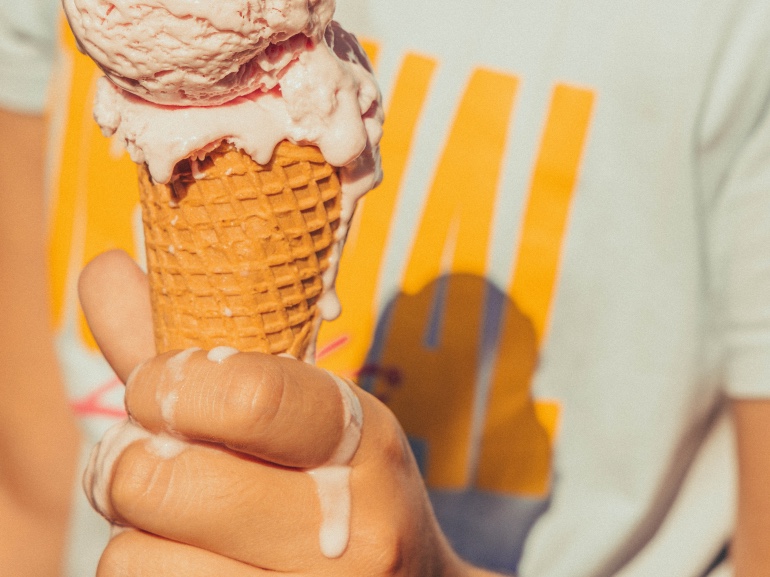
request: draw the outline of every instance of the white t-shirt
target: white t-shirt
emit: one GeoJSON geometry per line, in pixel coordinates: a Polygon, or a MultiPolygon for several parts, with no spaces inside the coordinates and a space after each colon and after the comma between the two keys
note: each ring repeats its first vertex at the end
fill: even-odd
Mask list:
{"type": "MultiPolygon", "coordinates": [[[[367,362],[404,375],[390,401],[430,467],[431,449],[459,412],[444,411],[455,395],[467,397],[475,408],[468,430],[464,481],[438,471],[429,483],[437,513],[458,551],[473,561],[524,576],[701,576],[730,539],[733,524],[735,477],[731,430],[723,414],[725,397],[768,397],[770,380],[770,4],[762,0],[627,2],[584,0],[441,2],[338,0],[338,18],[346,26],[379,46],[378,69],[386,101],[386,152],[409,150],[408,162],[395,176],[398,200],[379,292],[389,318],[367,362]],[[402,369],[417,355],[388,341],[388,331],[402,338],[417,332],[430,350],[431,329],[412,322],[431,275],[420,278],[410,254],[430,258],[418,245],[443,234],[442,272],[477,275],[488,281],[486,325],[494,331],[501,316],[506,339],[496,351],[481,341],[494,366],[481,365],[470,396],[451,377],[454,366],[434,375],[445,382],[428,402],[408,390],[431,373],[402,369]],[[548,490],[540,494],[515,478],[537,467],[543,450],[505,449],[522,435],[532,439],[529,392],[541,423],[549,422],[547,405],[558,407],[548,490]],[[477,176],[496,169],[491,232],[474,262],[464,253],[463,220],[473,222],[490,186],[477,176]],[[403,78],[407,69],[431,78],[424,94],[403,78]],[[505,141],[487,148],[474,129],[497,135],[503,121],[505,141]],[[485,168],[455,167],[484,153],[485,168]],[[522,376],[503,360],[522,366],[537,362],[533,373],[522,376]],[[427,200],[432,192],[453,205],[445,210],[427,200]],[[454,187],[463,187],[468,201],[457,201],[454,187]],[[547,281],[557,270],[552,293],[547,281]],[[440,416],[430,427],[431,409],[440,416]],[[406,102],[420,108],[414,117],[406,102]]],[[[434,324],[456,323],[435,288],[433,309],[445,307],[434,324]]],[[[473,301],[472,295],[457,282],[457,300],[473,301]]],[[[432,353],[426,352],[416,361],[429,363],[432,353]]]]}
{"type": "Polygon", "coordinates": [[[47,97],[47,87],[56,52],[56,44],[57,2],[49,0],[28,0],[21,2],[3,0],[0,4],[0,106],[23,112],[39,112],[43,110],[47,97]]]}
{"type": "MultiPolygon", "coordinates": [[[[339,284],[344,316],[321,331],[320,364],[360,379],[387,402],[403,422],[427,480],[438,517],[459,553],[477,564],[526,577],[641,576],[700,577],[717,558],[732,534],[735,489],[734,454],[724,404],[727,397],[767,397],[770,393],[770,131],[770,26],[770,4],[763,0],[589,2],[573,0],[444,2],[338,0],[338,19],[365,40],[376,63],[386,103],[385,183],[362,204],[342,262],[339,284]]],[[[82,334],[71,288],[88,251],[115,246],[99,188],[95,194],[69,197],[71,174],[94,164],[58,161],[54,207],[72,208],[53,233],[60,269],[59,344],[75,405],[92,440],[120,414],[120,387],[82,334]]],[[[75,555],[82,576],[104,540],[90,534],[91,514],[80,508],[75,555]]],[[[121,193],[115,171],[107,171],[112,199],[121,193]]],[[[83,71],[65,58],[75,78],[83,71]]]]}

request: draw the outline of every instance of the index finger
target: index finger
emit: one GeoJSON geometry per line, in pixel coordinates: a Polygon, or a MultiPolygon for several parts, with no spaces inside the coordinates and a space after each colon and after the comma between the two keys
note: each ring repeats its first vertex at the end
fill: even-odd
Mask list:
{"type": "Polygon", "coordinates": [[[167,432],[200,441],[214,442],[278,465],[300,468],[315,468],[340,458],[340,449],[351,455],[351,435],[360,424],[360,409],[337,379],[326,372],[300,361],[258,353],[221,354],[222,350],[210,352],[191,349],[164,354],[140,365],[127,381],[126,404],[129,415],[152,432],[167,432]]]}
{"type": "Polygon", "coordinates": [[[123,383],[132,370],[141,362],[155,355],[149,288],[146,276],[127,253],[116,249],[97,256],[83,270],[79,279],[78,290],[82,308],[92,333],[105,357],[123,383]]]}

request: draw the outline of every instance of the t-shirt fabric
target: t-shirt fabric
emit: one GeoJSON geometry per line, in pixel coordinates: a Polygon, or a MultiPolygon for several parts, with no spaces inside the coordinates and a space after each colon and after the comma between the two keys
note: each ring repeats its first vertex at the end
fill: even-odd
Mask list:
{"type": "Polygon", "coordinates": [[[23,113],[40,113],[44,108],[48,94],[47,88],[56,51],[57,3],[50,0],[28,0],[21,2],[2,0],[0,4],[0,106],[23,113]]]}
{"type": "MultiPolygon", "coordinates": [[[[766,398],[770,393],[770,133],[769,4],[763,0],[577,2],[573,0],[445,2],[338,0],[338,19],[361,37],[380,77],[387,114],[382,150],[386,180],[360,204],[341,264],[338,287],[344,314],[321,329],[318,364],[355,379],[391,406],[409,436],[442,526],[460,555],[481,566],[526,577],[730,576],[729,566],[719,561],[732,533],[735,502],[735,458],[725,406],[728,398],[766,398]]],[[[142,260],[134,166],[89,120],[91,89],[99,73],[66,35],[62,46],[63,98],[53,101],[56,154],[52,159],[51,275],[59,348],[74,407],[92,443],[122,415],[121,387],[97,352],[77,306],[74,288],[81,265],[103,250],[120,247],[142,260]]],[[[105,541],[108,528],[82,505],[74,531],[72,575],[84,575],[105,541]]]]}
{"type": "Polygon", "coordinates": [[[383,317],[366,366],[414,440],[439,518],[459,553],[484,566],[528,576],[701,576],[720,558],[733,530],[735,467],[730,425],[724,413],[726,398],[767,397],[770,383],[770,254],[770,125],[769,4],[755,1],[675,2],[365,2],[339,0],[339,20],[378,47],[377,66],[386,100],[384,191],[397,197],[378,293],[383,317]]]}

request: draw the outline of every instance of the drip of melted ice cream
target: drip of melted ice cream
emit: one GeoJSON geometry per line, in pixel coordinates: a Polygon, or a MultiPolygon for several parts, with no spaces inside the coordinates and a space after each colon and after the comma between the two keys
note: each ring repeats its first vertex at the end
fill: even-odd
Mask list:
{"type": "Polygon", "coordinates": [[[319,543],[321,551],[327,558],[337,558],[345,552],[349,541],[352,505],[350,485],[351,463],[360,443],[363,420],[363,412],[359,400],[347,382],[333,374],[329,373],[339,388],[344,409],[343,434],[339,445],[335,453],[327,464],[307,473],[314,479],[322,513],[322,522],[319,535],[319,543]]]}

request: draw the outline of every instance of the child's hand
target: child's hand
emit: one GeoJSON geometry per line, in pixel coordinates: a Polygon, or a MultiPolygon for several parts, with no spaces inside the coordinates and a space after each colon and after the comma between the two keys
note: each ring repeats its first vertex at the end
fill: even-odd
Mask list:
{"type": "MultiPolygon", "coordinates": [[[[124,575],[128,566],[132,575],[253,577],[275,571],[293,575],[408,576],[461,575],[471,571],[452,553],[435,521],[421,479],[401,429],[391,412],[366,392],[340,382],[324,371],[295,360],[254,353],[238,353],[220,362],[209,360],[205,351],[163,354],[142,364],[128,380],[126,398],[129,415],[150,434],[127,425],[102,444],[99,457],[108,464],[111,449],[118,455],[111,476],[109,470],[98,471],[91,486],[101,487],[100,508],[112,521],[135,528],[113,538],[100,564],[99,576],[124,575]],[[346,502],[345,468],[338,468],[325,480],[324,466],[350,464],[350,541],[342,535],[349,523],[339,512],[346,502]],[[322,512],[324,500],[335,509],[322,512]]],[[[139,354],[135,337],[124,340],[126,331],[147,335],[150,318],[138,319],[138,310],[149,310],[146,291],[127,291],[128,278],[142,278],[127,257],[112,252],[91,265],[81,281],[81,294],[98,342],[123,379],[139,354]],[[118,302],[90,298],[94,295],[114,294],[118,302]]]]}

